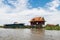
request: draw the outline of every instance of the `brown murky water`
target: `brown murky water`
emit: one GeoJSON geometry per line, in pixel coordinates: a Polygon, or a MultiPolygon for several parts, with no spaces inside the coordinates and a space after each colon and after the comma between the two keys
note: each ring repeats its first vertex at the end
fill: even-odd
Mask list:
{"type": "Polygon", "coordinates": [[[60,31],[58,31],[52,30],[54,31],[49,30],[39,29],[6,29],[0,28],[0,40],[60,40],[60,31]]]}

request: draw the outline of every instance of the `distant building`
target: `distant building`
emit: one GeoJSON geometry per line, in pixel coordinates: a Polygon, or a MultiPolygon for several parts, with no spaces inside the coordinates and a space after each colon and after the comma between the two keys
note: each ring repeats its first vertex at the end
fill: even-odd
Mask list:
{"type": "Polygon", "coordinates": [[[34,17],[36,18],[32,18],[30,22],[30,23],[32,27],[35,26],[39,28],[43,26],[42,25],[46,24],[45,23],[45,19],[42,17],[34,17]]]}
{"type": "Polygon", "coordinates": [[[45,26],[57,26],[53,24],[52,24],[48,24],[45,26]]]}
{"type": "Polygon", "coordinates": [[[6,24],[5,23],[4,28],[23,28],[24,27],[24,23],[19,23],[21,24],[6,24]]]}
{"type": "Polygon", "coordinates": [[[57,26],[59,26],[59,24],[54,25],[56,24],[47,24],[46,26],[52,27],[57,26]]]}

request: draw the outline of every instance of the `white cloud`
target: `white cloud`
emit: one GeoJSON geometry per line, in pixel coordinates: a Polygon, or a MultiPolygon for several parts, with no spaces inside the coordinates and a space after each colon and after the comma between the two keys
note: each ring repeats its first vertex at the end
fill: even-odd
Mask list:
{"type": "Polygon", "coordinates": [[[12,0],[8,0],[8,3],[6,3],[6,1],[3,0],[0,0],[0,9],[2,9],[2,10],[0,10],[2,13],[9,13],[10,12],[10,13],[17,13],[17,12],[20,12],[24,10],[27,9],[28,0],[18,0],[16,2],[12,0]],[[10,6],[9,4],[11,4],[10,6]],[[13,5],[12,7],[11,5],[13,5]],[[8,3],[10,3],[8,4],[8,3]],[[4,3],[5,2],[5,3],[4,3]],[[13,7],[14,6],[14,7],[13,7]]]}
{"type": "Polygon", "coordinates": [[[17,2],[15,2],[13,0],[8,0],[8,3],[10,3],[15,6],[16,8],[12,8],[9,5],[3,3],[4,0],[0,0],[0,24],[5,24],[5,23],[13,23],[14,21],[21,21],[21,19],[20,18],[21,16],[20,15],[22,15],[22,13],[21,12],[27,9],[27,2],[28,0],[17,0],[17,2]],[[21,14],[19,15],[19,14],[21,14]],[[19,16],[18,15],[19,15],[19,16]]]}
{"type": "MultiPolygon", "coordinates": [[[[60,21],[60,18],[59,17],[60,17],[60,11],[57,10],[56,7],[59,6],[59,4],[60,4],[58,0],[57,1],[55,0],[49,3],[46,4],[46,6],[49,10],[43,9],[43,8],[33,8],[33,9],[29,9],[27,7],[28,4],[27,3],[28,3],[28,0],[18,0],[19,3],[14,5],[16,7],[15,9],[12,9],[3,4],[3,3],[1,3],[2,0],[0,2],[0,24],[8,24],[8,23],[12,23],[16,21],[20,23],[22,22],[22,23],[25,23],[28,24],[30,19],[34,17],[41,16],[45,18],[46,21],[46,23],[52,23],[52,24],[60,24],[59,20],[60,21]],[[53,11],[50,11],[50,10],[53,10],[53,11]],[[3,5],[1,6],[1,4],[3,5]],[[10,12],[10,13],[7,13],[10,12]],[[2,6],[4,6],[2,7],[2,6]]],[[[11,0],[10,3],[14,4],[11,0]]]]}
{"type": "Polygon", "coordinates": [[[46,23],[58,24],[60,24],[59,20],[60,20],[59,16],[60,18],[60,12],[57,8],[60,4],[60,0],[53,0],[53,1],[46,4],[46,6],[48,9],[48,10],[52,11],[48,13],[51,13],[51,16],[46,17],[49,18],[47,20],[48,22],[46,23]]]}
{"type": "Polygon", "coordinates": [[[56,9],[60,4],[60,0],[53,0],[53,1],[46,4],[46,5],[50,10],[57,11],[57,9],[56,9]]]}

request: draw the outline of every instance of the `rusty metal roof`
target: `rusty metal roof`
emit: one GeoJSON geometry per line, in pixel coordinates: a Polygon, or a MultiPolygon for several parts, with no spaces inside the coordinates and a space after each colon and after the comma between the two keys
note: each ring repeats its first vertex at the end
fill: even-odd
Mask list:
{"type": "Polygon", "coordinates": [[[42,17],[36,17],[30,20],[32,21],[29,22],[36,21],[44,21],[46,20],[42,17]]]}

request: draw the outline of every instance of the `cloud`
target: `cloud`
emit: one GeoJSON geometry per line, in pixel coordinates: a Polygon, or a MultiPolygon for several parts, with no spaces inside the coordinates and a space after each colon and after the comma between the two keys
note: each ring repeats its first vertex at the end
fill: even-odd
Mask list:
{"type": "Polygon", "coordinates": [[[8,23],[13,23],[14,21],[22,21],[20,20],[21,15],[23,14],[21,12],[27,9],[27,2],[28,0],[16,0],[16,1],[13,1],[13,0],[0,0],[0,20],[1,21],[0,24],[6,24],[7,23],[8,24],[8,23]],[[15,8],[12,7],[14,6],[15,8]],[[20,16],[18,17],[18,15],[20,16]],[[13,5],[11,6],[11,5],[13,5]],[[11,4],[11,5],[10,4],[11,4]],[[20,15],[19,14],[20,14],[20,15]]]}
{"type": "Polygon", "coordinates": [[[46,7],[50,8],[49,9],[53,11],[57,11],[57,9],[56,9],[60,4],[60,0],[53,0],[53,1],[46,4],[46,7]]]}
{"type": "MultiPolygon", "coordinates": [[[[3,24],[9,24],[15,22],[24,23],[29,24],[29,21],[33,18],[39,16],[44,17],[46,21],[46,24],[50,23],[53,24],[60,24],[59,20],[60,20],[59,16],[60,18],[60,11],[57,9],[55,8],[58,7],[60,3],[59,4],[59,0],[53,0],[53,1],[46,4],[45,6],[46,8],[45,9],[42,7],[29,9],[27,8],[29,3],[28,4],[28,0],[17,0],[14,4],[14,1],[10,0],[7,1],[16,7],[15,8],[11,8],[10,5],[9,5],[2,3],[2,0],[0,0],[0,22],[1,26],[3,24]],[[18,3],[17,4],[17,2],[18,2],[18,3]],[[2,5],[2,6],[1,7],[1,5],[2,5]],[[52,10],[53,10],[53,11],[52,12],[52,10]]],[[[29,6],[30,6],[30,5],[29,4],[29,6]]]]}
{"type": "Polygon", "coordinates": [[[2,13],[15,13],[20,12],[26,9],[27,9],[28,0],[15,0],[17,1],[9,0],[0,0],[0,8],[2,9],[2,13]]]}
{"type": "Polygon", "coordinates": [[[56,24],[60,24],[59,20],[60,20],[59,16],[60,18],[60,11],[56,8],[59,7],[60,3],[60,0],[53,0],[53,1],[46,4],[45,7],[47,7],[47,10],[51,12],[48,12],[52,14],[51,15],[46,17],[47,19],[46,18],[47,22],[47,23],[56,24]]]}

